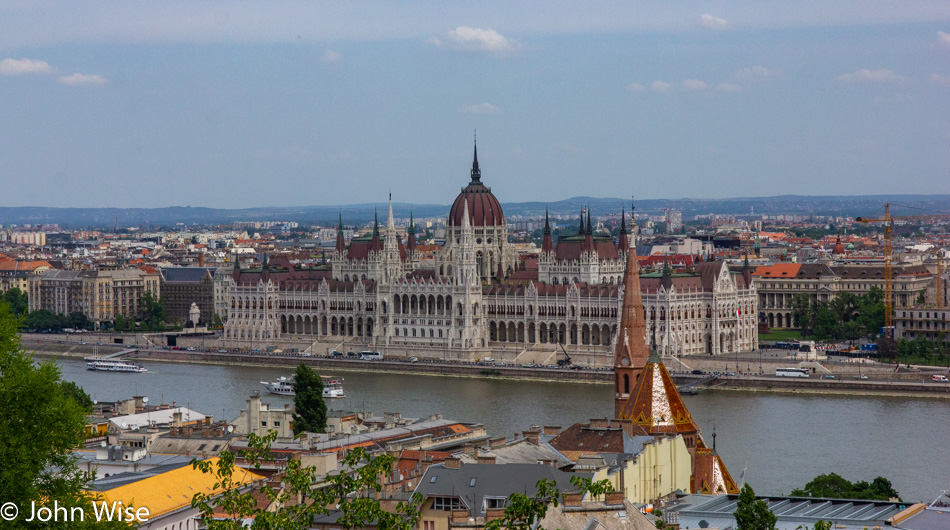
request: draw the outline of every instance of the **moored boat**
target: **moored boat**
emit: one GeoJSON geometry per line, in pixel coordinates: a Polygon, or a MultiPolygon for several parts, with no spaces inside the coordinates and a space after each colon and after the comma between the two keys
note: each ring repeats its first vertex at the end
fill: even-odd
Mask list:
{"type": "Polygon", "coordinates": [[[120,360],[114,360],[100,359],[87,362],[87,369],[95,371],[121,372],[142,373],[149,371],[146,368],[140,365],[120,360]]]}
{"type": "MultiPolygon", "coordinates": [[[[271,394],[294,396],[295,394],[293,387],[294,382],[293,377],[281,377],[274,381],[261,382],[271,394]]],[[[326,376],[320,376],[323,380],[323,389],[322,396],[325,398],[343,398],[345,395],[342,387],[343,379],[326,376]]]]}

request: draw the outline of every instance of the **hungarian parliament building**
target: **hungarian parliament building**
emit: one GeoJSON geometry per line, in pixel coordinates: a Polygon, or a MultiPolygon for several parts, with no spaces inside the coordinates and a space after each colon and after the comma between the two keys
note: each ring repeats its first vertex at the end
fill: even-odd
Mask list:
{"type": "MultiPolygon", "coordinates": [[[[545,222],[541,252],[536,267],[527,267],[509,242],[507,223],[499,201],[482,182],[476,148],[469,182],[452,204],[446,223],[445,245],[423,266],[411,220],[404,243],[394,223],[391,200],[385,227],[376,222],[371,234],[345,242],[341,220],[330,266],[312,268],[294,265],[279,255],[252,269],[235,266],[224,339],[228,346],[246,348],[273,346],[302,349],[319,347],[318,353],[335,349],[378,351],[388,356],[468,361],[490,358],[500,361],[545,363],[568,355],[576,365],[610,366],[619,323],[627,252],[635,252],[635,238],[622,220],[619,238],[594,233],[589,216],[581,218],[578,234],[553,241],[550,224],[545,222]]],[[[646,329],[661,355],[720,354],[757,349],[756,294],[748,269],[732,272],[724,262],[699,263],[689,272],[641,274],[640,281],[646,329]]]]}

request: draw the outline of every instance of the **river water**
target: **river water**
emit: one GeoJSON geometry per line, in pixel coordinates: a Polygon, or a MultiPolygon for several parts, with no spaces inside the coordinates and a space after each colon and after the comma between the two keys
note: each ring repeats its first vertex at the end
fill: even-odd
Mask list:
{"type": "MultiPolygon", "coordinates": [[[[726,391],[707,391],[695,396],[684,396],[688,407],[710,445],[714,426],[717,433],[717,448],[738,483],[744,478],[760,494],[786,494],[822,473],[835,472],[852,481],[870,480],[879,475],[889,478],[905,500],[929,501],[950,487],[950,457],[946,454],[950,437],[950,400],[919,398],[824,396],[726,391]]],[[[382,412],[401,412],[405,418],[441,414],[447,419],[483,423],[492,436],[510,436],[533,425],[567,425],[613,414],[612,387],[605,385],[490,380],[416,375],[340,372],[329,374],[343,376],[346,398],[327,401],[330,409],[382,412]]],[[[252,391],[264,390],[260,382],[291,374],[289,369],[148,362],[149,373],[139,374],[88,372],[83,361],[65,358],[58,361],[65,379],[77,382],[96,400],[111,401],[138,395],[149,396],[151,404],[175,402],[219,419],[235,420],[252,391]]],[[[280,408],[292,398],[264,394],[264,402],[280,408]]]]}

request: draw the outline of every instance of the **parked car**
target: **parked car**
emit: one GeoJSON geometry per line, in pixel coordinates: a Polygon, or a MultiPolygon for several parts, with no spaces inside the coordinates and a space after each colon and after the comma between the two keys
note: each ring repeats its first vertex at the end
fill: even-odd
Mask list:
{"type": "Polygon", "coordinates": [[[825,374],[823,377],[823,379],[835,379],[836,377],[832,374],[825,374]]]}
{"type": "Polygon", "coordinates": [[[695,375],[700,375],[704,374],[703,370],[695,369],[690,372],[695,375]]]}

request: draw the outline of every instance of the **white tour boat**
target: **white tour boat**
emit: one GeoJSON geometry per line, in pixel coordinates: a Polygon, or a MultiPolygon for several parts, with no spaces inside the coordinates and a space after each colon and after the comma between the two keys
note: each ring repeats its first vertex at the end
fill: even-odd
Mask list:
{"type": "MultiPolygon", "coordinates": [[[[265,382],[261,382],[271,394],[286,395],[291,396],[295,395],[293,388],[293,377],[281,377],[275,381],[265,382]]],[[[345,397],[342,386],[343,378],[335,378],[328,376],[320,376],[323,380],[323,389],[322,396],[325,398],[341,398],[345,397]]]]}
{"type": "Polygon", "coordinates": [[[124,372],[139,373],[143,373],[148,371],[145,367],[124,361],[118,360],[112,360],[100,359],[87,362],[87,369],[95,371],[124,372]]]}

